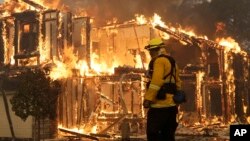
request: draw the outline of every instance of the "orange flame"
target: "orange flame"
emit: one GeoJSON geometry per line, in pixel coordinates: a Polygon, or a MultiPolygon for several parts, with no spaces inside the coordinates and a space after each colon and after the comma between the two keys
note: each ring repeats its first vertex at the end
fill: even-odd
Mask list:
{"type": "Polygon", "coordinates": [[[226,37],[228,38],[220,38],[222,39],[218,38],[216,39],[216,43],[217,42],[221,45],[226,47],[224,49],[226,53],[232,51],[230,52],[239,53],[245,56],[248,54],[246,52],[241,50],[241,48],[237,42],[231,37],[226,37]]]}
{"type": "Polygon", "coordinates": [[[145,16],[143,15],[135,14],[136,22],[136,24],[141,25],[149,23],[148,22],[145,16]]]}

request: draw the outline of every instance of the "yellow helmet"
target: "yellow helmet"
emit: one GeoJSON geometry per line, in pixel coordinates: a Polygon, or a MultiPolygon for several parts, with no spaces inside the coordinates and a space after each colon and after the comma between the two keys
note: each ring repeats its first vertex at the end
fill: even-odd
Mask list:
{"type": "Polygon", "coordinates": [[[157,48],[162,47],[165,45],[162,39],[160,38],[154,38],[150,40],[147,46],[145,46],[145,49],[149,50],[157,48]]]}

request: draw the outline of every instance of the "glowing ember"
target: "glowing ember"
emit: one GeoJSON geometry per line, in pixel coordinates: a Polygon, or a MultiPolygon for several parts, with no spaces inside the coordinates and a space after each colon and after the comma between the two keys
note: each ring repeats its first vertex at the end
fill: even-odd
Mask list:
{"type": "MultiPolygon", "coordinates": [[[[201,108],[203,106],[202,101],[202,96],[203,98],[201,91],[201,87],[204,75],[205,75],[205,72],[198,71],[200,72],[196,73],[196,84],[197,82],[196,87],[197,101],[197,107],[201,108]]],[[[197,109],[200,110],[202,109],[197,109]]]]}
{"type": "Polygon", "coordinates": [[[6,30],[6,24],[7,23],[3,22],[3,28],[2,33],[3,31],[2,35],[4,43],[4,51],[5,49],[4,58],[4,63],[7,64],[9,59],[8,56],[8,50],[7,46],[8,48],[8,43],[7,39],[6,35],[7,37],[6,33],[7,35],[6,30]]]}
{"type": "Polygon", "coordinates": [[[83,133],[81,134],[86,133],[84,130],[85,129],[81,129],[74,127],[76,128],[66,128],[61,125],[60,126],[59,124],[58,129],[63,129],[74,132],[79,133],[83,133]]]}

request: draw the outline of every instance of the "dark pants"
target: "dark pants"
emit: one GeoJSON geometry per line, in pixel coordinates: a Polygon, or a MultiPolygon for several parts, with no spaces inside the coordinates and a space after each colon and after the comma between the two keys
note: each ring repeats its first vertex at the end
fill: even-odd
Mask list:
{"type": "Polygon", "coordinates": [[[178,111],[177,107],[175,105],[174,107],[162,108],[150,108],[147,115],[147,141],[175,141],[175,132],[178,125],[178,124],[176,121],[176,115],[178,111]]]}

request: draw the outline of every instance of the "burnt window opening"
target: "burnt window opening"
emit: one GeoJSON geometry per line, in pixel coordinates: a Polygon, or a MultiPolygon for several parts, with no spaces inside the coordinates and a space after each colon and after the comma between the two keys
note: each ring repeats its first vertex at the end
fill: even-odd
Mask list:
{"type": "Polygon", "coordinates": [[[45,20],[48,20],[57,19],[57,17],[58,13],[56,12],[52,12],[48,13],[45,13],[45,20]]]}
{"type": "Polygon", "coordinates": [[[30,24],[25,24],[24,23],[23,28],[24,33],[29,33],[30,31],[30,24]]]}
{"type": "Polygon", "coordinates": [[[207,67],[208,72],[208,76],[212,78],[218,79],[220,75],[219,65],[218,58],[219,58],[218,54],[217,54],[215,49],[211,48],[208,48],[207,52],[208,56],[207,60],[208,66],[207,64],[208,69],[207,67]]]}
{"type": "Polygon", "coordinates": [[[38,30],[37,26],[39,26],[35,23],[26,23],[22,25],[20,40],[20,49],[19,51],[23,53],[36,51],[36,49],[38,45],[38,37],[37,28],[38,30]]]}

